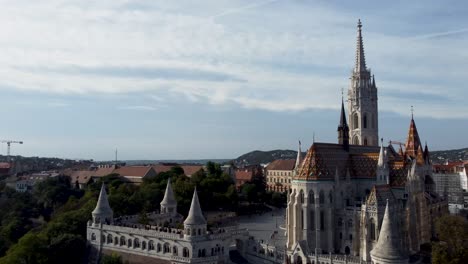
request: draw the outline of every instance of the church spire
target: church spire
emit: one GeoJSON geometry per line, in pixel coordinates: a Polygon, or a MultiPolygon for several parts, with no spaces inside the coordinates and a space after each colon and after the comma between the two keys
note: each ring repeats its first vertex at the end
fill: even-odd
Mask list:
{"type": "Polygon", "coordinates": [[[340,122],[338,128],[338,144],[344,145],[343,146],[343,147],[347,152],[349,149],[349,129],[346,118],[346,114],[344,108],[344,99],[342,98],[341,112],[340,117],[340,122]]]}
{"type": "Polygon", "coordinates": [[[405,150],[406,154],[412,158],[416,158],[418,154],[418,150],[421,146],[421,144],[419,136],[412,113],[409,130],[408,133],[408,137],[405,146],[405,150]]]}
{"type": "Polygon", "coordinates": [[[357,73],[366,71],[366,66],[364,50],[362,35],[362,30],[361,32],[362,24],[359,18],[357,28],[358,26],[357,39],[356,58],[355,68],[355,72],[357,73]]]}
{"type": "Polygon", "coordinates": [[[391,216],[390,208],[388,199],[387,199],[385,211],[377,243],[370,253],[372,258],[373,262],[378,263],[407,263],[408,257],[403,248],[403,243],[399,226],[395,221],[399,217],[391,216]]]}

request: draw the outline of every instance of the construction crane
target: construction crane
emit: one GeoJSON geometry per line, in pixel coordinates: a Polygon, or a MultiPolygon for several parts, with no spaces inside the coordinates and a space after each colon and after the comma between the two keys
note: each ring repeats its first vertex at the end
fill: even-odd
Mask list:
{"type": "Polygon", "coordinates": [[[7,158],[9,161],[10,155],[10,150],[12,142],[14,144],[23,144],[23,141],[6,140],[0,140],[0,143],[6,143],[7,145],[7,158]]]}

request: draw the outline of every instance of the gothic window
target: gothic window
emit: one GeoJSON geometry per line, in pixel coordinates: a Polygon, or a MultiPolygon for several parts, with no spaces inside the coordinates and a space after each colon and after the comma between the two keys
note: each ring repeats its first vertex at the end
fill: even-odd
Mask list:
{"type": "Polygon", "coordinates": [[[357,113],[355,113],[353,117],[353,129],[358,129],[359,127],[359,118],[357,113]]]}
{"type": "Polygon", "coordinates": [[[121,236],[120,239],[120,246],[124,246],[126,243],[125,237],[121,236]]]}
{"type": "Polygon", "coordinates": [[[353,239],[353,237],[351,233],[349,236],[349,240],[352,241],[353,239]]]}
{"type": "Polygon", "coordinates": [[[367,138],[364,138],[363,144],[365,145],[363,146],[367,146],[368,145],[368,141],[367,138]]]}
{"type": "Polygon", "coordinates": [[[183,250],[183,257],[188,258],[190,257],[189,253],[189,249],[186,247],[184,247],[183,250]]]}
{"type": "Polygon", "coordinates": [[[111,234],[108,234],[107,239],[107,243],[109,244],[113,242],[113,238],[111,234]]]}
{"type": "Polygon", "coordinates": [[[313,190],[309,191],[308,200],[309,198],[309,204],[314,204],[315,202],[314,192],[312,191],[313,190]]]}
{"type": "Polygon", "coordinates": [[[117,245],[119,244],[119,239],[120,238],[116,237],[114,239],[114,244],[117,245]]]}
{"type": "Polygon", "coordinates": [[[146,242],[144,241],[142,241],[142,250],[145,250],[146,248],[146,242]]]}
{"type": "Polygon", "coordinates": [[[306,209],[302,209],[301,212],[301,227],[299,228],[303,229],[304,227],[304,220],[305,216],[304,211],[306,209]]]}
{"type": "Polygon", "coordinates": [[[374,219],[371,219],[370,222],[370,236],[371,240],[376,240],[375,224],[374,219]]]}
{"type": "Polygon", "coordinates": [[[159,242],[157,245],[157,252],[161,252],[161,245],[159,242]]]}
{"type": "Polygon", "coordinates": [[[322,189],[319,193],[319,202],[320,204],[324,204],[325,200],[323,191],[322,189]]]}
{"type": "Polygon", "coordinates": [[[360,143],[359,144],[359,140],[358,136],[355,136],[353,139],[353,144],[355,145],[359,145],[360,143]]]}
{"type": "Polygon", "coordinates": [[[367,114],[364,114],[363,121],[363,128],[367,128],[368,126],[368,121],[367,114]]]}
{"type": "Polygon", "coordinates": [[[304,194],[302,190],[300,192],[300,201],[302,205],[304,202],[304,194]]]}
{"type": "Polygon", "coordinates": [[[131,247],[132,245],[132,241],[129,237],[128,241],[128,245],[126,246],[131,247]]]}

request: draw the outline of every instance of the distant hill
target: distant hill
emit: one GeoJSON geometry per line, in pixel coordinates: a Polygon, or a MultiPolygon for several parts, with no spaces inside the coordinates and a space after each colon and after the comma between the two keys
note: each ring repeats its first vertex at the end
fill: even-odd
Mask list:
{"type": "MultiPolygon", "coordinates": [[[[282,150],[262,151],[256,150],[242,155],[233,161],[236,166],[242,166],[258,164],[265,164],[273,161],[277,159],[295,159],[297,155],[297,151],[291,150],[282,150]]],[[[435,151],[431,151],[431,156],[433,163],[439,163],[447,161],[445,160],[453,161],[464,160],[468,160],[468,148],[462,148],[464,149],[449,150],[435,151]]],[[[302,155],[305,156],[305,153],[302,155]]]]}
{"type": "Polygon", "coordinates": [[[444,162],[448,160],[451,161],[468,160],[468,148],[464,148],[460,149],[449,150],[435,151],[431,151],[430,155],[433,163],[440,163],[444,162]]]}
{"type": "Polygon", "coordinates": [[[242,155],[233,161],[235,165],[239,167],[248,165],[261,164],[265,164],[277,159],[295,159],[297,155],[297,151],[291,150],[282,150],[262,151],[256,150],[242,155]]]}

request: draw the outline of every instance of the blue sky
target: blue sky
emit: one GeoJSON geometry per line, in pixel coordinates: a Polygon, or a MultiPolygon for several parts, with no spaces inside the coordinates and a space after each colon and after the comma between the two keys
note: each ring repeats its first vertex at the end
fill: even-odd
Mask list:
{"type": "MultiPolygon", "coordinates": [[[[74,158],[112,159],[117,147],[120,159],[167,159],[232,158],[252,150],[295,149],[299,138],[308,148],[315,132],[317,142],[335,142],[342,88],[348,89],[350,72],[354,64],[357,19],[362,19],[367,66],[374,72],[379,91],[380,135],[387,140],[404,141],[408,130],[411,104],[415,110],[415,118],[422,140],[427,141],[431,149],[467,148],[468,108],[466,102],[468,95],[468,5],[462,1],[311,1],[288,0],[228,1],[219,0],[205,1],[104,0],[98,1],[77,0],[19,1],[1,1],[0,20],[0,89],[2,96],[3,125],[0,134],[1,138],[23,140],[26,144],[12,147],[12,153],[27,156],[52,156],[74,158]]],[[[1,153],[6,153],[6,146],[0,146],[1,153]]]]}

